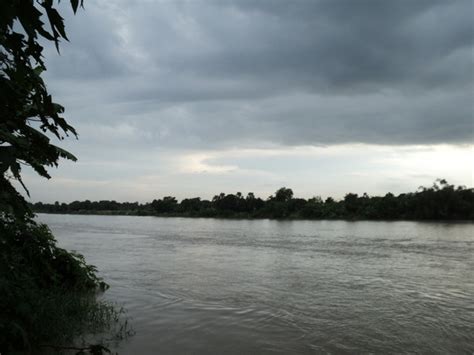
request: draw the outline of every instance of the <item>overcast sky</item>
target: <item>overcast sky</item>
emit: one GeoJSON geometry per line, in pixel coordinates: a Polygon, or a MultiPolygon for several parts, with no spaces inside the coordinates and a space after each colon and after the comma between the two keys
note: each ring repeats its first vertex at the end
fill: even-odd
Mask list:
{"type": "Polygon", "coordinates": [[[166,195],[209,198],[220,192],[251,192],[266,198],[280,186],[292,187],[296,196],[309,197],[316,195],[342,197],[347,192],[379,194],[413,191],[420,185],[429,185],[440,176],[452,183],[472,186],[474,162],[473,129],[474,114],[473,43],[473,1],[374,0],[370,1],[288,1],[284,0],[246,1],[165,1],[127,0],[99,1],[85,0],[85,9],[74,16],[66,1],[62,3],[70,43],[62,43],[60,56],[51,45],[46,52],[46,82],[56,101],[66,106],[66,118],[79,131],[79,140],[72,139],[59,143],[79,157],[78,163],[65,162],[51,172],[53,178],[48,181],[28,173],[25,179],[31,189],[33,201],[58,201],[113,199],[121,201],[149,201],[166,195]]]}

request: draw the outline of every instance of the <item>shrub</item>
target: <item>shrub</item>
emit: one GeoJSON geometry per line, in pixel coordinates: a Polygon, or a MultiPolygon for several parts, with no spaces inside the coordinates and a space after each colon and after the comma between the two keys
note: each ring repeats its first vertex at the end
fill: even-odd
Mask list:
{"type": "MultiPolygon", "coordinates": [[[[44,347],[57,350],[79,342],[85,343],[84,337],[112,333],[120,337],[131,333],[121,318],[122,310],[108,302],[97,298],[97,294],[109,287],[97,276],[95,267],[86,263],[82,255],[70,252],[58,247],[56,241],[46,225],[38,224],[31,220],[20,222],[0,217],[0,353],[35,352],[44,347]]],[[[87,346],[81,348],[69,347],[80,351],[87,350],[92,353],[101,353],[107,350],[102,341],[99,345],[87,346]]]]}

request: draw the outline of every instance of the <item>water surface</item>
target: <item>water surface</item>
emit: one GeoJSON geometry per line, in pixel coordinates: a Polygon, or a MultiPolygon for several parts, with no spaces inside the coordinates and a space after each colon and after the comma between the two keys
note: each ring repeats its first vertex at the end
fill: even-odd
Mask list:
{"type": "Polygon", "coordinates": [[[79,251],[84,254],[89,262],[96,265],[111,288],[107,293],[108,298],[119,302],[127,308],[137,334],[118,348],[120,354],[220,354],[311,353],[331,354],[380,353],[473,354],[474,347],[474,224],[462,223],[304,221],[237,220],[103,216],[40,215],[39,219],[50,226],[62,247],[79,251]]]}

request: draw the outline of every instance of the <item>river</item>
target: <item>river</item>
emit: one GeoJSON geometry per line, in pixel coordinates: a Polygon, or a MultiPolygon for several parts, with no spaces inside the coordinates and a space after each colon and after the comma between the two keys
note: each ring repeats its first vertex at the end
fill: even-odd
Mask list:
{"type": "Polygon", "coordinates": [[[111,286],[105,297],[123,305],[127,310],[136,335],[121,343],[118,349],[120,354],[233,354],[298,353],[335,354],[376,353],[473,354],[474,347],[474,223],[460,223],[233,220],[110,216],[42,215],[38,219],[48,224],[62,247],[84,254],[88,262],[98,266],[101,275],[111,286]]]}

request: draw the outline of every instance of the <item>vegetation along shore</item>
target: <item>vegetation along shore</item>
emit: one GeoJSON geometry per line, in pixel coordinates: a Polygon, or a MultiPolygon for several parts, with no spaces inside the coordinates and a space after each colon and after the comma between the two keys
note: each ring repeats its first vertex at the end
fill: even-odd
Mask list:
{"type": "Polygon", "coordinates": [[[198,197],[192,198],[186,198],[179,202],[175,197],[169,196],[148,203],[128,202],[119,202],[106,200],[98,201],[74,201],[70,203],[58,203],[50,204],[39,202],[30,205],[34,211],[40,213],[123,215],[185,217],[251,218],[292,219],[356,219],[379,220],[474,220],[474,189],[452,185],[443,179],[437,179],[431,187],[421,187],[415,192],[398,194],[388,193],[384,196],[369,197],[366,193],[361,196],[353,193],[347,193],[343,199],[338,201],[330,197],[324,200],[319,197],[314,197],[309,199],[295,198],[291,189],[283,187],[265,200],[257,197],[251,192],[245,196],[241,193],[231,194],[220,193],[211,200],[204,200],[198,197]]]}

